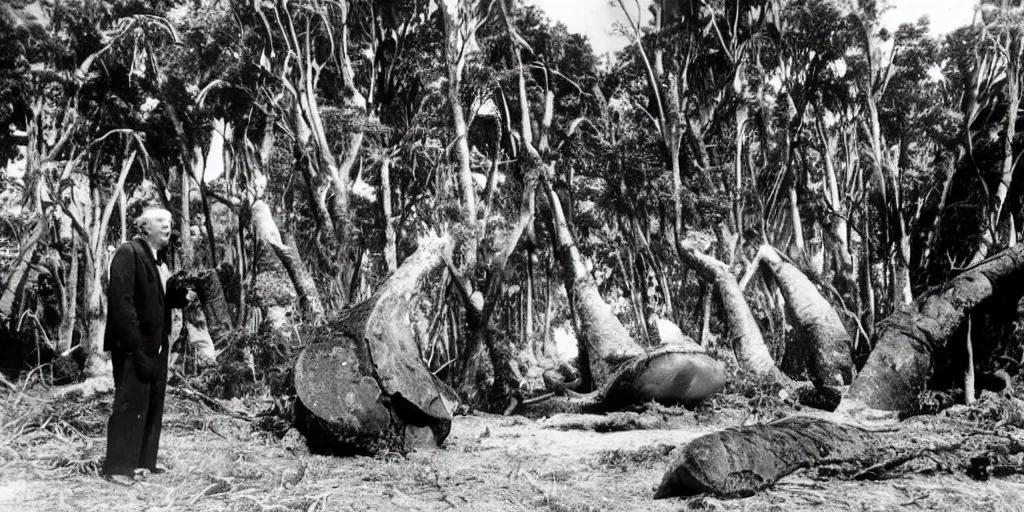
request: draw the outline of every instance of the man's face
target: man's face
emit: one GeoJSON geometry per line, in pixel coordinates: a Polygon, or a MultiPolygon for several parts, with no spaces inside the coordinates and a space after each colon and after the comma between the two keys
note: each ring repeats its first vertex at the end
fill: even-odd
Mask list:
{"type": "Polygon", "coordinates": [[[171,234],[171,221],[170,217],[164,216],[156,216],[149,220],[147,228],[147,241],[154,245],[157,250],[162,249],[168,245],[171,234]]]}

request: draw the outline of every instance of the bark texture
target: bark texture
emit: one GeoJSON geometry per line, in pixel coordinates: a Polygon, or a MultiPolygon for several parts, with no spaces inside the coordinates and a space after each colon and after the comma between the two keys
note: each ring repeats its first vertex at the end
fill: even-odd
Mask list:
{"type": "Polygon", "coordinates": [[[447,238],[430,237],[421,241],[419,247],[370,299],[341,313],[338,318],[311,331],[312,342],[300,355],[295,367],[296,407],[296,425],[314,452],[338,455],[371,454],[383,450],[407,451],[413,447],[439,446],[448,435],[456,402],[454,392],[434,377],[423,363],[413,331],[410,316],[415,298],[427,278],[436,274],[443,264],[442,253],[451,249],[447,238]]]}
{"type": "Polygon", "coordinates": [[[875,336],[875,347],[863,368],[840,405],[840,410],[851,410],[864,407],[890,411],[907,411],[925,387],[934,367],[934,355],[943,348],[974,308],[987,299],[998,296],[1000,300],[1018,301],[1024,292],[1024,288],[1020,284],[1024,276],[1024,242],[994,256],[965,271],[944,285],[921,296],[915,301],[880,323],[875,336]]]}
{"type": "Polygon", "coordinates": [[[789,315],[795,321],[796,333],[796,343],[787,346],[786,358],[795,357],[806,367],[809,377],[816,387],[849,385],[852,380],[854,369],[852,358],[852,340],[835,309],[819,292],[816,286],[794,265],[783,260],[774,248],[766,245],[759,250],[760,264],[770,270],[782,292],[789,315]]]}
{"type": "Polygon", "coordinates": [[[644,354],[644,349],[633,340],[628,331],[618,319],[611,307],[601,296],[596,283],[590,274],[576,245],[558,195],[548,181],[544,180],[543,185],[552,213],[552,233],[555,244],[555,253],[561,265],[563,281],[579,321],[580,350],[581,358],[580,366],[585,382],[592,382],[595,387],[599,388],[608,382],[619,365],[644,354]]]}
{"type": "Polygon", "coordinates": [[[685,262],[696,270],[705,280],[713,282],[725,315],[725,320],[737,359],[742,366],[756,374],[768,376],[787,387],[792,387],[793,382],[777,368],[765,342],[763,336],[735,278],[725,264],[701,252],[694,241],[684,241],[679,244],[679,252],[685,262]]]}
{"type": "Polygon", "coordinates": [[[287,273],[295,289],[303,313],[307,315],[312,323],[319,323],[325,316],[325,310],[319,293],[300,255],[294,249],[284,242],[282,238],[269,206],[264,200],[260,199],[254,202],[251,207],[253,224],[261,240],[270,246],[287,273]]]}
{"type": "Polygon", "coordinates": [[[196,289],[202,304],[208,330],[214,345],[221,345],[230,333],[232,326],[231,317],[218,273],[215,269],[208,269],[196,275],[196,289]]]}
{"type": "Polygon", "coordinates": [[[703,436],[688,443],[670,465],[655,493],[655,499],[709,493],[726,497],[749,496],[801,468],[832,459],[850,458],[866,451],[872,443],[872,434],[859,428],[808,417],[791,417],[771,423],[728,429],[703,436]]]}

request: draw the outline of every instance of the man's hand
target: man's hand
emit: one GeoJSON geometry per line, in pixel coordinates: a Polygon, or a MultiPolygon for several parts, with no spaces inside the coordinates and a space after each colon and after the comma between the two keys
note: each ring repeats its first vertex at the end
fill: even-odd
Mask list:
{"type": "Polygon", "coordinates": [[[195,294],[192,290],[193,286],[191,276],[184,272],[177,272],[167,280],[165,298],[168,307],[172,309],[183,309],[188,306],[195,294]]]}

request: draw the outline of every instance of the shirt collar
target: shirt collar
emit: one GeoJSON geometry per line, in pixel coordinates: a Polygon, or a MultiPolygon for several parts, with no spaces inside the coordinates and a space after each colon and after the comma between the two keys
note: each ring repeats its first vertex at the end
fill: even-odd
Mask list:
{"type": "Polygon", "coordinates": [[[139,236],[138,238],[150,251],[154,261],[157,266],[161,265],[162,263],[159,258],[158,251],[143,237],[139,236]]]}

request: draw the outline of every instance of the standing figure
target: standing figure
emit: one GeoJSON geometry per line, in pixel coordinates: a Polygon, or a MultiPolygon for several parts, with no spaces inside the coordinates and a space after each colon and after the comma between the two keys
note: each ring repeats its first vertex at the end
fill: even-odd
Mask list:
{"type": "Polygon", "coordinates": [[[171,308],[165,304],[165,287],[169,272],[159,256],[171,239],[171,214],[167,209],[146,209],[135,221],[139,234],[119,247],[112,259],[107,293],[108,311],[104,348],[111,353],[115,391],[113,410],[108,423],[106,459],[103,468],[105,474],[117,483],[131,483],[136,470],[145,469],[153,473],[164,472],[156,465],[164,405],[169,347],[168,335],[171,325],[171,308]]]}

